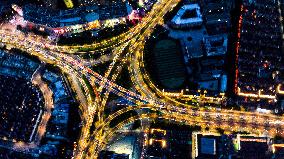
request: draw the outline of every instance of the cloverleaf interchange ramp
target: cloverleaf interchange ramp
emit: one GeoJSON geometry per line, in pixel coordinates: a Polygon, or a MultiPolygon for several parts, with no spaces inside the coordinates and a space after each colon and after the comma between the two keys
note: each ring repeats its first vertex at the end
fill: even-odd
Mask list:
{"type": "Polygon", "coordinates": [[[154,118],[160,118],[173,120],[176,122],[182,122],[186,124],[194,124],[203,127],[221,128],[228,131],[243,131],[273,135],[277,134],[283,135],[284,126],[283,117],[270,114],[261,114],[257,113],[228,110],[219,110],[215,109],[207,110],[201,108],[197,110],[191,106],[182,104],[165,96],[151,81],[145,70],[143,62],[143,51],[145,42],[152,32],[157,24],[163,23],[163,16],[178,4],[181,0],[163,0],[155,4],[153,8],[143,20],[129,31],[118,36],[102,42],[89,45],[77,46],[56,46],[48,40],[34,35],[26,35],[20,32],[11,32],[0,30],[0,42],[4,44],[7,48],[16,48],[26,52],[31,55],[37,57],[41,60],[47,63],[54,64],[74,79],[78,79],[79,83],[85,86],[84,91],[87,103],[81,108],[82,114],[81,118],[85,122],[82,128],[82,132],[78,141],[78,145],[74,152],[74,158],[96,158],[101,150],[105,147],[106,143],[115,135],[115,131],[127,124],[139,119],[154,118]],[[94,50],[103,50],[111,48],[113,48],[114,58],[106,73],[101,75],[94,71],[88,66],[84,65],[80,59],[74,58],[72,54],[83,48],[90,48],[94,50]],[[110,92],[111,92],[136,104],[136,106],[129,106],[117,111],[104,119],[103,112],[105,106],[110,92]],[[116,84],[115,81],[124,65],[127,65],[131,76],[131,80],[136,90],[132,91],[124,88],[116,84]],[[155,113],[142,113],[136,116],[132,116],[125,120],[120,122],[114,128],[108,125],[119,116],[132,110],[139,110],[143,108],[148,108],[161,113],[159,116],[155,113]],[[95,130],[90,133],[90,128],[93,122],[95,122],[95,130]],[[90,91],[94,91],[96,97],[92,99],[90,97],[90,91]],[[99,121],[94,121],[94,115],[98,115],[99,121]],[[92,87],[90,88],[86,86],[86,82],[90,83],[92,87]],[[84,76],[87,81],[82,80],[84,76]]]}

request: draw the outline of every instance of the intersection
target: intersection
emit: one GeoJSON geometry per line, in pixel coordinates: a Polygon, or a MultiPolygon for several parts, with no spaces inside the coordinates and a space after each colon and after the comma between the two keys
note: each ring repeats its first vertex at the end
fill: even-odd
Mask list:
{"type": "Polygon", "coordinates": [[[278,134],[283,136],[284,124],[284,117],[270,114],[266,114],[229,110],[224,109],[218,110],[215,108],[209,109],[201,108],[197,109],[192,106],[177,101],[163,94],[153,83],[145,70],[143,60],[143,53],[145,42],[150,36],[157,24],[163,24],[163,17],[177,5],[180,0],[162,0],[155,4],[152,10],[143,18],[141,22],[127,32],[115,37],[101,42],[88,45],[78,46],[57,46],[51,41],[42,37],[30,34],[26,35],[19,31],[12,32],[0,30],[0,42],[5,45],[7,49],[15,48],[27,52],[29,55],[38,57],[42,61],[56,66],[69,75],[71,79],[78,80],[83,89],[79,94],[84,93],[78,100],[81,101],[83,97],[86,102],[85,106],[81,105],[81,118],[84,122],[80,136],[76,148],[73,153],[73,158],[96,158],[100,152],[115,133],[121,127],[136,120],[150,118],[161,118],[192,125],[197,125],[203,128],[221,128],[227,131],[243,131],[256,133],[273,135],[278,134]],[[80,59],[74,57],[73,54],[81,50],[88,49],[96,51],[103,51],[112,48],[113,59],[105,74],[101,75],[94,71],[80,59]],[[113,93],[130,101],[136,104],[133,106],[128,106],[110,115],[106,118],[103,117],[103,111],[110,93],[113,93]],[[154,113],[144,113],[131,117],[126,120],[121,122],[113,128],[109,127],[110,122],[114,120],[119,116],[131,110],[139,110],[143,108],[147,108],[161,113],[161,116],[154,113]],[[123,68],[126,65],[131,77],[131,82],[135,87],[135,91],[124,88],[115,83],[115,82],[123,68]],[[91,91],[82,77],[85,77],[92,86],[91,91]],[[90,128],[94,122],[96,129],[90,133],[90,128]],[[91,97],[90,91],[95,92],[96,98],[91,97]],[[95,122],[95,115],[98,118],[95,122]]]}

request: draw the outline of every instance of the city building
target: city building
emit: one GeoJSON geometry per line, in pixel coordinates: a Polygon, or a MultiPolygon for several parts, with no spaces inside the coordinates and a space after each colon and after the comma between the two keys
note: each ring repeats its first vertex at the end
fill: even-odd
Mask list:
{"type": "Polygon", "coordinates": [[[208,158],[213,159],[217,159],[220,153],[221,149],[220,150],[221,140],[221,135],[212,133],[203,133],[195,132],[193,133],[192,134],[192,158],[197,159],[203,159],[208,158]]]}
{"type": "Polygon", "coordinates": [[[228,80],[227,71],[225,65],[227,61],[228,43],[228,32],[230,28],[230,12],[233,5],[227,1],[208,1],[204,0],[197,3],[185,3],[169,24],[171,30],[169,34],[170,38],[178,39],[181,43],[184,62],[186,67],[188,87],[192,90],[196,90],[195,94],[199,94],[198,90],[204,90],[210,96],[218,96],[222,93],[226,93],[228,80]]]}
{"type": "Polygon", "coordinates": [[[284,144],[275,144],[275,142],[272,146],[273,158],[277,159],[281,159],[284,158],[284,144]]]}
{"type": "Polygon", "coordinates": [[[193,133],[189,130],[176,130],[172,129],[174,130],[168,130],[168,136],[169,154],[169,158],[191,158],[192,152],[192,137],[191,133],[193,133]]]}
{"type": "Polygon", "coordinates": [[[164,158],[166,155],[167,149],[167,140],[166,136],[167,132],[166,130],[153,128],[151,129],[150,130],[149,137],[147,151],[147,158],[151,159],[156,158],[164,158]]]}
{"type": "Polygon", "coordinates": [[[175,17],[171,20],[170,26],[171,26],[174,28],[184,28],[199,27],[203,24],[202,13],[201,15],[200,6],[197,4],[189,4],[182,6],[182,7],[178,12],[175,17]]]}
{"type": "Polygon", "coordinates": [[[270,158],[269,153],[269,138],[265,137],[258,137],[254,136],[242,135],[238,134],[237,137],[237,149],[238,151],[237,156],[241,157],[242,158],[251,159],[262,158],[266,159],[270,158]]]}
{"type": "Polygon", "coordinates": [[[279,8],[279,3],[273,0],[261,1],[252,1],[244,0],[241,9],[241,14],[238,26],[238,36],[239,40],[236,47],[236,69],[235,92],[240,98],[238,103],[245,106],[249,109],[254,110],[259,107],[271,110],[277,110],[277,105],[278,95],[283,93],[283,87],[281,86],[283,82],[283,68],[282,40],[282,26],[283,24],[280,20],[281,14],[279,8]]]}
{"type": "Polygon", "coordinates": [[[98,159],[129,159],[129,155],[127,154],[118,154],[112,151],[101,151],[99,156],[98,159]]]}
{"type": "Polygon", "coordinates": [[[229,31],[230,23],[230,13],[227,9],[225,5],[221,3],[220,4],[214,3],[209,3],[204,6],[204,9],[203,14],[205,18],[205,25],[208,31],[208,34],[213,34],[213,35],[217,33],[219,34],[221,33],[225,33],[229,31]]]}
{"type": "Polygon", "coordinates": [[[204,47],[206,56],[211,56],[222,55],[226,54],[227,50],[228,40],[226,36],[225,37],[222,35],[217,35],[215,36],[208,36],[203,38],[204,47]]]}
{"type": "Polygon", "coordinates": [[[95,4],[82,7],[73,8],[68,10],[53,10],[52,8],[44,7],[38,7],[38,5],[28,4],[23,6],[23,17],[28,23],[29,28],[34,28],[47,33],[50,35],[54,34],[57,35],[62,35],[69,36],[72,34],[80,33],[89,30],[97,30],[108,27],[113,27],[119,24],[125,24],[129,13],[128,14],[127,7],[127,3],[122,1],[117,1],[116,3],[112,3],[109,5],[99,5],[95,4]]]}

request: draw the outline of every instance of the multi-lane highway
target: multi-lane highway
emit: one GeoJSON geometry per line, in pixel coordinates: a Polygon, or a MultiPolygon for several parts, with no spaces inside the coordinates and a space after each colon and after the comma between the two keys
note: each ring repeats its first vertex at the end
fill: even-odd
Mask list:
{"type": "MultiPolygon", "coordinates": [[[[206,109],[195,109],[189,105],[185,105],[174,100],[166,96],[153,84],[144,68],[143,57],[143,53],[145,42],[152,33],[156,25],[162,23],[164,15],[175,7],[180,0],[161,0],[155,4],[152,10],[143,18],[141,22],[127,32],[115,37],[101,42],[88,45],[76,46],[57,46],[51,41],[42,37],[30,34],[25,34],[17,31],[11,32],[0,29],[0,42],[7,46],[5,48],[16,48],[24,51],[33,56],[37,56],[42,61],[56,65],[64,72],[69,73],[69,79],[73,81],[75,90],[78,96],[79,101],[82,101],[82,113],[81,117],[84,122],[80,137],[78,140],[76,149],[74,151],[74,158],[95,158],[104,147],[107,141],[111,139],[111,136],[115,135],[115,131],[124,125],[135,120],[147,118],[156,118],[158,117],[188,124],[195,124],[202,127],[221,128],[227,131],[245,131],[257,133],[273,135],[278,134],[283,135],[284,126],[283,117],[270,114],[261,114],[257,113],[228,110],[206,109]],[[67,53],[73,53],[85,48],[89,48],[95,50],[104,50],[112,48],[113,52],[113,59],[105,74],[101,75],[91,69],[90,65],[86,64],[84,60],[67,53]],[[110,92],[133,102],[137,106],[129,106],[116,112],[104,119],[103,112],[105,106],[110,92]],[[113,128],[109,127],[110,122],[116,119],[120,115],[132,110],[139,110],[144,107],[160,112],[159,117],[156,113],[151,114],[143,113],[139,115],[130,117],[126,120],[121,122],[113,128]],[[124,65],[128,65],[131,81],[137,90],[128,90],[116,84],[115,81],[124,65]],[[93,88],[88,88],[83,78],[86,78],[93,88]],[[90,128],[93,122],[96,122],[94,131],[90,133],[90,128]],[[99,115],[99,121],[94,121],[94,115],[99,115]],[[95,91],[96,98],[92,97],[90,91],[95,91]],[[83,89],[81,91],[80,84],[83,89]]],[[[97,64],[97,61],[92,62],[97,64]]]]}

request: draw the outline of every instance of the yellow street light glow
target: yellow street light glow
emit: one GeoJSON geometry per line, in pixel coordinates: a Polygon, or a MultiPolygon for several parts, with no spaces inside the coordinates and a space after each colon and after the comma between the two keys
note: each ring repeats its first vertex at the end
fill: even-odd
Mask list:
{"type": "Polygon", "coordinates": [[[282,94],[284,94],[284,91],[282,89],[281,91],[282,84],[279,84],[277,87],[277,91],[276,89],[277,93],[282,94]]]}
{"type": "Polygon", "coordinates": [[[166,141],[164,140],[162,140],[162,147],[165,148],[166,146],[166,141]]]}
{"type": "Polygon", "coordinates": [[[270,99],[276,99],[276,96],[274,95],[266,95],[261,93],[261,89],[260,91],[259,89],[257,94],[251,93],[245,93],[241,92],[241,90],[238,86],[238,93],[236,93],[240,96],[254,98],[270,99]]]}
{"type": "Polygon", "coordinates": [[[73,0],[64,0],[64,2],[67,8],[73,8],[74,6],[73,2],[71,1],[73,0]]]}
{"type": "Polygon", "coordinates": [[[149,145],[152,145],[153,144],[153,140],[152,137],[149,141],[149,145]]]}

